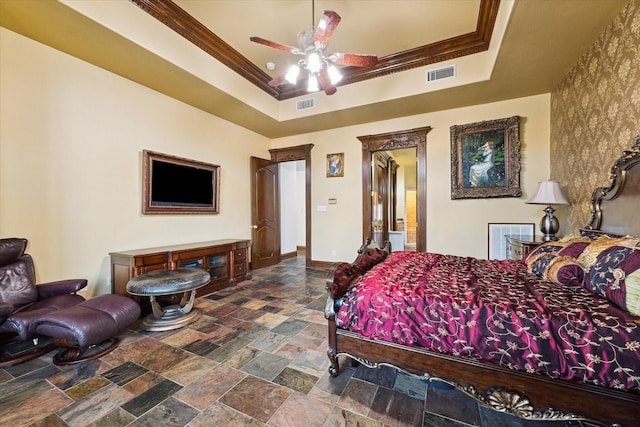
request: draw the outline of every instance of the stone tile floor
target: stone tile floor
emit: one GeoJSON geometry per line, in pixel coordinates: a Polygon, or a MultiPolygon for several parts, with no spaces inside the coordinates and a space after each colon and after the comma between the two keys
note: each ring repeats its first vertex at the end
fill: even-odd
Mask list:
{"type": "Polygon", "coordinates": [[[326,353],[326,321],[323,316],[326,271],[305,268],[303,256],[287,260],[275,266],[253,271],[252,280],[196,300],[196,307],[204,313],[199,320],[185,328],[164,332],[145,332],[137,324],[120,335],[122,342],[116,350],[100,359],[71,367],[57,367],[51,363],[53,352],[34,360],[0,370],[0,426],[192,426],[305,426],[492,426],[583,426],[579,422],[546,423],[526,421],[485,408],[458,391],[428,384],[423,380],[388,369],[353,368],[347,363],[338,377],[332,378],[326,373],[329,363],[326,353]]]}

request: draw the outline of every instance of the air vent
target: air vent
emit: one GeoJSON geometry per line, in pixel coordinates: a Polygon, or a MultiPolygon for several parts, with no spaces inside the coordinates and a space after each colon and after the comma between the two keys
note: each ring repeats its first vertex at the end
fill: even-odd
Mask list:
{"type": "Polygon", "coordinates": [[[455,65],[445,67],[431,70],[427,70],[427,82],[431,82],[445,79],[454,78],[456,73],[455,65]]]}
{"type": "Polygon", "coordinates": [[[314,108],[315,104],[314,98],[311,98],[302,100],[296,102],[296,111],[299,111],[314,108]]]}

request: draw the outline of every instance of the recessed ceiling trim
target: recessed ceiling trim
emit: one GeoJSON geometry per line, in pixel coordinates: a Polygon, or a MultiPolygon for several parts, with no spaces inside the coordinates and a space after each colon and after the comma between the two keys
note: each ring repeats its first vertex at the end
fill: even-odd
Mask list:
{"type": "Polygon", "coordinates": [[[129,0],[150,15],[234,71],[272,96],[278,99],[278,90],[269,86],[270,76],[254,64],[210,30],[203,24],[170,0],[129,0]]]}
{"type": "MultiPolygon", "coordinates": [[[[284,100],[307,94],[305,80],[301,79],[296,86],[288,85],[272,88],[267,84],[272,78],[192,16],[170,0],[129,0],[150,15],[185,38],[258,87],[278,100],[284,100]]],[[[481,0],[480,3],[476,30],[473,32],[382,57],[376,66],[367,68],[347,67],[342,69],[343,79],[337,86],[341,86],[391,74],[488,50],[501,0],[481,0]]]]}

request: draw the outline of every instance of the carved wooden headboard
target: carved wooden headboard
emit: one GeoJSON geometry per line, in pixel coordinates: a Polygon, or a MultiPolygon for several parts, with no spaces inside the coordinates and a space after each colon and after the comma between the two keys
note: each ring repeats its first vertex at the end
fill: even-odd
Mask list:
{"type": "Polygon", "coordinates": [[[584,228],[594,230],[599,230],[622,235],[640,235],[640,136],[637,136],[630,150],[624,151],[622,155],[613,165],[610,172],[611,186],[597,188],[592,194],[592,209],[590,223],[584,228]]]}

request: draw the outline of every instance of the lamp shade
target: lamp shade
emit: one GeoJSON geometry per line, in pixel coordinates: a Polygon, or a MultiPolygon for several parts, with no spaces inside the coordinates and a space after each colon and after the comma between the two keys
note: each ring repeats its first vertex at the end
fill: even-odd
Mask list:
{"type": "Polygon", "coordinates": [[[569,202],[564,195],[561,190],[558,182],[554,181],[543,181],[539,183],[536,193],[524,203],[533,204],[556,205],[568,205],[569,202]]]}

